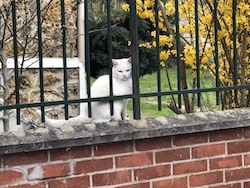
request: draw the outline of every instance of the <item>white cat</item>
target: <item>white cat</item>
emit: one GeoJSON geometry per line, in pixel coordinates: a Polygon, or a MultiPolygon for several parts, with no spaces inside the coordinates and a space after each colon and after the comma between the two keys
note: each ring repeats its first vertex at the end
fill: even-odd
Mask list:
{"type": "MultiPolygon", "coordinates": [[[[58,120],[49,118],[45,116],[45,123],[51,126],[60,126],[65,124],[70,125],[78,125],[84,123],[99,123],[108,122],[112,120],[118,121],[123,120],[127,120],[128,118],[126,110],[127,110],[127,105],[128,99],[121,100],[115,100],[113,104],[114,106],[114,114],[112,117],[110,114],[110,101],[100,102],[91,102],[92,113],[92,117],[88,119],[88,111],[86,106],[84,112],[84,113],[77,116],[68,120],[58,120]]],[[[121,59],[112,59],[113,67],[112,66],[113,80],[113,95],[115,96],[132,94],[132,67],[131,58],[125,58],[121,59]]],[[[96,80],[91,87],[91,98],[101,97],[105,97],[110,95],[109,81],[109,75],[103,75],[96,80]]],[[[41,111],[37,110],[36,112],[41,120],[41,111]]]]}

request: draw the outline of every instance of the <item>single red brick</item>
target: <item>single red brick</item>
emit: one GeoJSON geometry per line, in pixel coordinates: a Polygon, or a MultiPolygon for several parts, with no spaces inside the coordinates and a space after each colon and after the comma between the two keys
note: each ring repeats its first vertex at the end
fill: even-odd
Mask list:
{"type": "Polygon", "coordinates": [[[205,143],[208,142],[208,133],[191,133],[193,134],[189,134],[179,135],[175,136],[173,140],[173,144],[177,146],[181,146],[192,145],[201,143],[205,143]]]}
{"type": "Polygon", "coordinates": [[[112,158],[109,158],[105,159],[98,159],[94,160],[82,161],[76,162],[75,167],[75,174],[82,174],[91,172],[105,170],[114,168],[113,167],[113,160],[112,158]]]}
{"type": "Polygon", "coordinates": [[[138,154],[130,155],[115,157],[116,167],[129,167],[140,166],[149,165],[153,163],[153,158],[152,153],[142,153],[138,154]]]}
{"type": "Polygon", "coordinates": [[[225,154],[225,144],[211,144],[213,145],[209,144],[211,145],[200,146],[193,148],[192,151],[193,158],[199,158],[213,156],[225,154]]]}
{"type": "Polygon", "coordinates": [[[89,178],[88,176],[81,176],[83,177],[66,178],[58,180],[49,181],[49,188],[89,188],[90,185],[89,178]]]}
{"type": "Polygon", "coordinates": [[[207,170],[207,161],[205,160],[202,160],[198,161],[188,162],[182,163],[178,163],[173,165],[173,171],[174,175],[178,175],[182,174],[198,172],[205,171],[207,170]]]}
{"type": "Polygon", "coordinates": [[[3,156],[3,160],[4,166],[16,166],[30,164],[39,163],[43,163],[48,161],[47,151],[36,151],[32,152],[24,153],[11,154],[3,156]]]}
{"type": "Polygon", "coordinates": [[[171,172],[170,171],[170,165],[165,165],[163,166],[156,166],[144,168],[135,170],[135,180],[147,180],[159,177],[169,176],[171,172]]]}
{"type": "Polygon", "coordinates": [[[130,185],[115,187],[118,188],[150,188],[150,184],[148,182],[146,183],[142,183],[130,185]]]}
{"type": "Polygon", "coordinates": [[[241,188],[241,184],[239,183],[234,183],[225,185],[213,186],[208,187],[210,188],[241,188]]]}
{"type": "Polygon", "coordinates": [[[3,184],[11,183],[16,182],[17,182],[24,179],[24,175],[23,172],[22,172],[18,170],[7,170],[3,171],[0,171],[0,185],[3,184]]]}
{"type": "Polygon", "coordinates": [[[93,185],[95,186],[99,186],[112,185],[124,183],[132,181],[131,180],[131,171],[127,170],[122,170],[124,171],[119,171],[108,173],[98,174],[94,174],[92,178],[93,178],[93,185]]]}
{"type": "Polygon", "coordinates": [[[62,163],[60,164],[51,164],[40,167],[41,166],[30,168],[29,169],[28,168],[29,180],[44,179],[59,177],[63,177],[69,175],[70,173],[70,168],[69,163],[62,163]]]}
{"type": "Polygon", "coordinates": [[[214,131],[210,133],[210,140],[211,142],[220,141],[226,140],[241,139],[242,137],[242,129],[229,129],[227,130],[222,130],[214,131]]]}
{"type": "Polygon", "coordinates": [[[245,155],[244,157],[244,161],[245,165],[250,165],[250,153],[249,155],[245,155]]]}
{"type": "Polygon", "coordinates": [[[228,143],[227,148],[228,146],[228,153],[230,154],[237,153],[250,152],[250,141],[237,141],[239,142],[234,142],[228,143]]]}
{"type": "Polygon", "coordinates": [[[169,162],[175,161],[182,160],[190,159],[190,149],[188,148],[184,148],[182,149],[173,149],[164,151],[156,152],[155,157],[156,155],[156,163],[169,162]]]}
{"type": "Polygon", "coordinates": [[[244,128],[244,134],[245,138],[250,138],[250,128],[248,127],[246,128],[244,128]]]}
{"type": "Polygon", "coordinates": [[[167,148],[171,147],[171,137],[160,137],[158,138],[150,138],[146,139],[136,140],[135,144],[136,146],[136,150],[141,151],[145,151],[157,149],[167,148]]]}
{"type": "Polygon", "coordinates": [[[125,141],[123,142],[119,142],[109,143],[101,144],[94,146],[94,155],[96,156],[111,155],[115,154],[126,153],[133,152],[133,142],[131,141],[125,141]]]}
{"type": "Polygon", "coordinates": [[[234,156],[232,157],[226,157],[220,158],[210,159],[210,169],[218,169],[227,168],[231,168],[235,167],[240,166],[242,165],[242,161],[241,156],[234,156]]]}
{"type": "Polygon", "coordinates": [[[244,184],[244,188],[250,188],[250,182],[245,182],[244,184]]]}
{"type": "Polygon", "coordinates": [[[250,178],[250,168],[240,168],[242,169],[230,170],[226,171],[226,181],[242,180],[250,178]]]}
{"type": "Polygon", "coordinates": [[[222,171],[218,171],[216,172],[212,172],[200,174],[195,175],[191,175],[190,178],[190,186],[198,186],[207,185],[215,183],[223,182],[223,173],[222,171]]]}
{"type": "Polygon", "coordinates": [[[52,161],[57,160],[65,160],[69,159],[82,158],[91,156],[91,147],[89,146],[83,146],[79,147],[66,148],[51,150],[50,153],[51,159],[52,161]]]}
{"type": "Polygon", "coordinates": [[[14,186],[7,186],[3,188],[46,188],[46,185],[43,181],[42,183],[38,183],[26,184],[21,184],[14,186]]]}
{"type": "Polygon", "coordinates": [[[154,182],[153,183],[153,188],[188,188],[187,182],[187,178],[186,177],[183,177],[179,178],[175,178],[162,180],[154,182]]]}

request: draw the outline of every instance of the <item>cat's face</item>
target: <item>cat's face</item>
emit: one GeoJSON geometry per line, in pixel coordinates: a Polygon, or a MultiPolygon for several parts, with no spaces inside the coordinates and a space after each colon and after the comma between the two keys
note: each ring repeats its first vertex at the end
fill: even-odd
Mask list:
{"type": "Polygon", "coordinates": [[[113,65],[113,76],[118,79],[124,81],[129,80],[127,79],[131,78],[132,72],[132,67],[131,58],[125,58],[121,59],[112,59],[113,65]]]}

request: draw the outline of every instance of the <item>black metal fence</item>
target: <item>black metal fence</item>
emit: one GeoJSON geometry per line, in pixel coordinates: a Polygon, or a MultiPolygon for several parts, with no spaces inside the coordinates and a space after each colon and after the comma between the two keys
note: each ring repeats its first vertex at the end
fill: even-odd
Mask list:
{"type": "MultiPolygon", "coordinates": [[[[11,38],[13,42],[13,57],[15,61],[15,87],[13,95],[15,95],[15,104],[9,104],[5,103],[0,109],[3,110],[16,109],[17,119],[17,124],[20,124],[20,109],[37,107],[41,109],[42,113],[42,119],[44,122],[44,111],[47,106],[60,105],[64,105],[65,111],[65,119],[69,119],[68,105],[74,103],[88,103],[89,115],[91,117],[91,102],[100,100],[103,101],[110,101],[127,98],[131,98],[133,102],[133,115],[134,119],[141,119],[141,98],[156,97],[158,104],[158,110],[162,110],[162,96],[173,95],[177,101],[176,108],[186,107],[186,112],[193,112],[188,107],[190,98],[195,99],[195,103],[199,108],[202,104],[201,97],[202,93],[210,92],[216,94],[216,101],[213,102],[218,105],[225,103],[236,103],[230,107],[245,107],[249,105],[250,96],[248,80],[249,78],[249,28],[250,23],[249,16],[245,16],[246,21],[241,23],[237,20],[237,16],[243,16],[250,12],[249,8],[242,8],[244,3],[240,4],[237,0],[227,1],[223,1],[225,9],[223,9],[222,3],[217,0],[193,1],[179,0],[165,2],[169,7],[172,2],[174,12],[170,14],[168,9],[163,9],[163,2],[158,0],[150,1],[140,1],[139,5],[133,0],[129,0],[130,44],[133,67],[133,94],[126,96],[109,96],[101,98],[91,98],[90,88],[91,84],[90,77],[90,50],[89,25],[88,21],[89,11],[89,1],[85,0],[84,5],[85,21],[84,25],[85,29],[85,53],[86,79],[86,89],[88,97],[78,99],[70,100],[68,95],[67,76],[67,38],[68,38],[66,25],[65,12],[65,4],[66,0],[59,0],[60,6],[61,24],[59,28],[61,31],[61,44],[63,61],[64,99],[60,101],[52,101],[46,102],[44,96],[44,91],[43,42],[44,31],[43,28],[44,16],[41,10],[41,1],[36,1],[35,15],[37,26],[37,35],[36,39],[38,44],[37,52],[39,61],[40,93],[40,102],[32,103],[21,103],[19,91],[20,89],[20,71],[18,67],[18,60],[19,54],[18,49],[20,45],[17,39],[16,9],[17,5],[17,1],[11,1],[10,11],[13,23],[11,27],[5,27],[13,34],[11,38]],[[140,82],[139,73],[140,65],[139,60],[138,15],[138,6],[144,6],[145,10],[150,10],[154,16],[152,24],[155,29],[155,46],[157,63],[158,67],[156,71],[157,75],[157,92],[143,93],[140,92],[140,82]],[[175,38],[172,42],[172,49],[166,50],[175,50],[174,58],[176,63],[176,78],[177,82],[176,89],[168,90],[163,91],[161,77],[162,61],[167,64],[167,60],[161,60],[160,53],[164,48],[160,43],[160,38],[162,34],[175,38]],[[214,87],[206,88],[201,88],[201,73],[205,71],[212,71],[214,80],[214,87]],[[195,61],[193,67],[185,62],[188,55],[184,53],[187,46],[193,46],[195,50],[194,57],[195,61]],[[190,69],[194,72],[193,83],[191,89],[187,87],[185,70],[190,69]],[[206,54],[205,48],[213,47],[206,66],[202,60],[206,54]],[[186,25],[194,25],[190,32],[182,32],[186,25]],[[209,12],[211,16],[209,21],[205,27],[204,22],[205,17],[209,12]],[[189,13],[191,17],[183,18],[183,12],[189,13]],[[223,71],[223,67],[228,70],[228,76],[223,71]],[[187,2],[191,3],[190,7],[184,7],[187,2]],[[152,6],[147,7],[146,3],[152,2],[152,6]],[[228,82],[223,80],[223,76],[227,78],[228,82]],[[159,26],[162,22],[164,26],[159,26]],[[184,34],[189,35],[184,38],[184,34]],[[228,34],[230,38],[226,38],[228,34]],[[170,29],[168,24],[171,24],[170,29]],[[247,102],[242,103],[243,100],[247,102]]],[[[112,28],[111,21],[112,17],[111,12],[110,0],[106,0],[106,10],[108,37],[107,41],[109,60],[108,66],[110,75],[112,75],[112,28]]],[[[112,95],[112,82],[110,82],[111,93],[112,95]]],[[[144,18],[149,21],[151,18],[144,18]]]]}

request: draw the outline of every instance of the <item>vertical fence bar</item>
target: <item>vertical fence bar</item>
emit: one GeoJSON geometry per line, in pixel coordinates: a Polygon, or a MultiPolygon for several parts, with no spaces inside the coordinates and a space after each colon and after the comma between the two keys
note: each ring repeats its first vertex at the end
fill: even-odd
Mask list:
{"type": "MultiPolygon", "coordinates": [[[[180,76],[181,69],[180,64],[181,64],[180,60],[181,62],[180,55],[180,41],[179,24],[179,1],[177,0],[175,0],[175,19],[176,35],[176,43],[177,59],[177,87],[179,92],[181,89],[181,74],[180,76]]],[[[181,94],[178,94],[178,107],[181,108],[181,94]]]]}
{"type": "Polygon", "coordinates": [[[39,66],[39,70],[40,88],[40,100],[41,104],[42,118],[41,118],[43,123],[45,121],[44,112],[44,92],[43,69],[43,51],[42,34],[42,29],[41,12],[41,5],[40,0],[37,0],[37,19],[38,37],[38,44],[39,66]]]}
{"type": "MultiPolygon", "coordinates": [[[[216,83],[216,87],[220,87],[219,72],[219,62],[218,60],[219,56],[218,51],[219,53],[218,44],[218,20],[217,16],[218,12],[218,0],[214,0],[214,19],[213,17],[214,21],[214,29],[215,45],[214,43],[215,47],[214,59],[215,65],[215,69],[216,83]]],[[[216,105],[219,105],[220,102],[219,91],[216,91],[216,105]]]]}
{"type": "MultiPolygon", "coordinates": [[[[159,12],[158,14],[159,9],[158,4],[158,0],[155,0],[154,8],[155,12],[155,20],[156,36],[156,54],[157,66],[158,64],[157,69],[157,91],[160,92],[161,92],[161,71],[160,58],[160,54],[159,37],[160,34],[159,29],[159,12]]],[[[158,110],[161,111],[162,109],[162,98],[160,95],[158,98],[158,110]]]]}
{"type": "MultiPolygon", "coordinates": [[[[238,80],[237,69],[237,38],[236,21],[236,12],[237,0],[232,0],[232,13],[233,29],[233,80],[234,86],[238,85],[238,81],[236,80],[238,80]]],[[[235,103],[237,107],[238,101],[238,95],[237,90],[234,90],[235,99],[235,103]]]]}
{"type": "MultiPolygon", "coordinates": [[[[65,13],[65,4],[64,0],[61,0],[61,23],[62,35],[62,39],[63,57],[63,74],[64,92],[64,101],[67,101],[68,99],[68,93],[67,76],[67,60],[66,55],[67,57],[66,48],[66,30],[65,13]]],[[[69,115],[68,103],[65,103],[65,119],[68,119],[69,115]]]]}
{"type": "Polygon", "coordinates": [[[141,118],[140,105],[140,92],[139,73],[139,58],[138,39],[138,31],[137,18],[136,5],[136,1],[134,0],[130,0],[130,32],[131,46],[131,50],[133,70],[133,107],[134,119],[139,119],[141,118]]]}
{"type": "MultiPolygon", "coordinates": [[[[16,6],[15,1],[13,1],[11,2],[12,10],[13,28],[13,45],[14,55],[15,71],[14,69],[15,77],[15,92],[16,104],[20,104],[20,99],[19,101],[20,96],[19,89],[20,85],[19,74],[18,57],[18,50],[17,41],[16,18],[16,6]]],[[[20,123],[20,108],[16,108],[16,121],[19,126],[20,123]]]]}
{"type": "MultiPolygon", "coordinates": [[[[200,89],[200,64],[199,47],[199,22],[198,15],[199,17],[198,12],[198,0],[193,1],[195,2],[195,38],[196,54],[196,76],[197,82],[196,82],[197,84],[196,85],[197,89],[200,89]]],[[[201,105],[201,93],[199,93],[201,92],[197,93],[197,106],[200,107],[201,105]]]]}
{"type": "MultiPolygon", "coordinates": [[[[87,83],[86,81],[87,87],[87,96],[89,100],[91,97],[91,92],[90,87],[91,89],[90,74],[90,46],[89,41],[90,43],[89,36],[89,30],[88,13],[88,0],[84,0],[84,13],[85,21],[84,25],[85,29],[85,61],[87,76],[87,83]]],[[[92,115],[91,102],[88,102],[88,116],[91,117],[92,115]]]]}
{"type": "MultiPolygon", "coordinates": [[[[84,2],[83,0],[79,0],[78,2],[77,9],[77,31],[78,35],[77,40],[77,49],[79,61],[82,65],[82,67],[80,64],[80,72],[79,76],[81,80],[82,78],[81,84],[79,89],[83,92],[80,97],[83,98],[87,98],[86,84],[86,80],[85,61],[85,44],[84,25],[85,21],[84,14],[84,2]]],[[[85,113],[87,113],[87,103],[80,103],[80,114],[85,113]]]]}
{"type": "MultiPolygon", "coordinates": [[[[110,92],[110,96],[113,96],[113,80],[112,63],[112,38],[111,21],[111,13],[110,0],[106,0],[107,12],[107,25],[108,29],[107,40],[108,55],[109,73],[109,84],[110,92]]],[[[111,99],[110,104],[110,112],[112,116],[114,113],[114,109],[113,102],[111,99]]]]}

